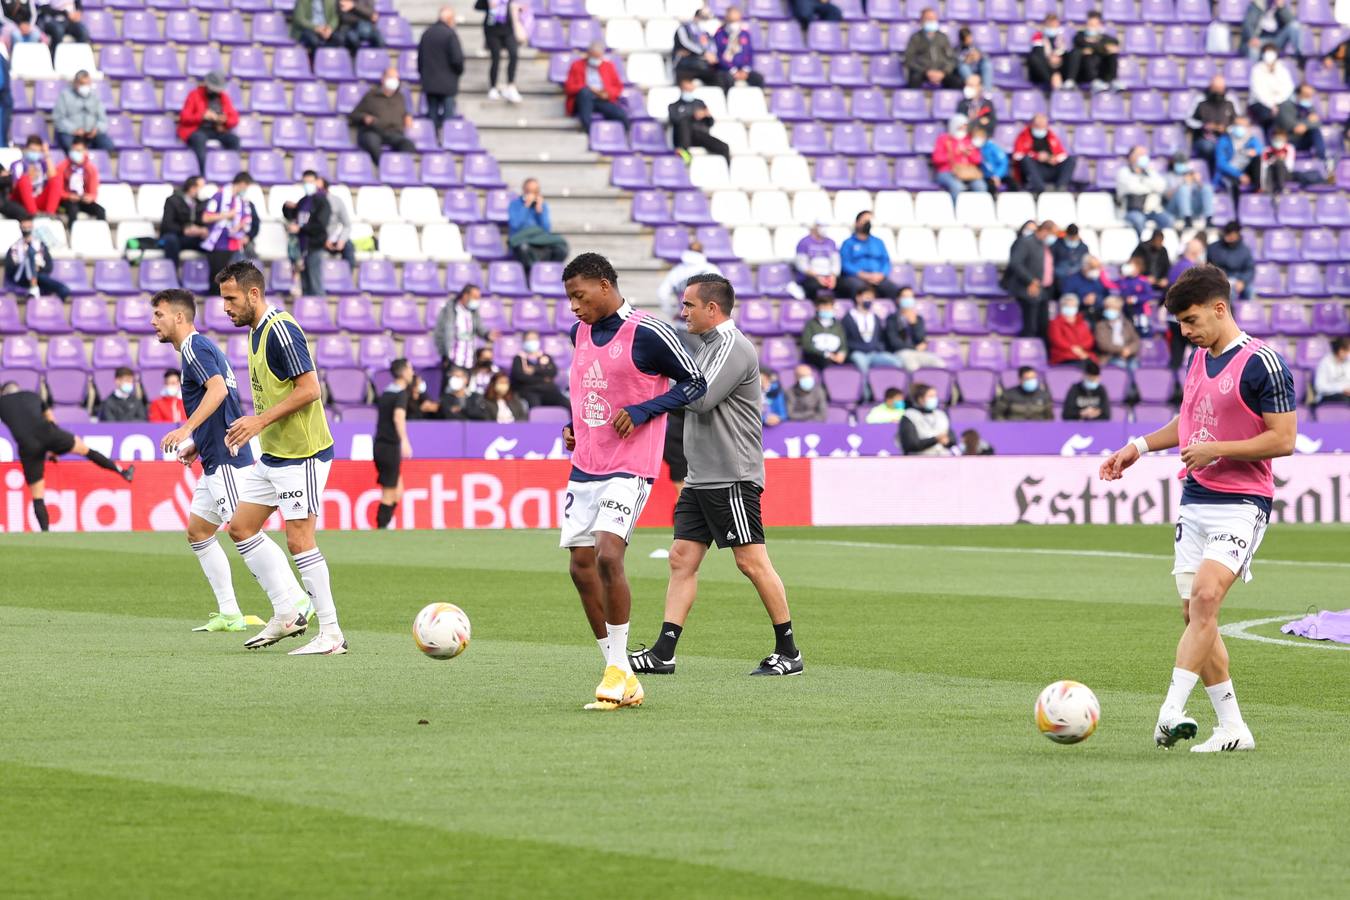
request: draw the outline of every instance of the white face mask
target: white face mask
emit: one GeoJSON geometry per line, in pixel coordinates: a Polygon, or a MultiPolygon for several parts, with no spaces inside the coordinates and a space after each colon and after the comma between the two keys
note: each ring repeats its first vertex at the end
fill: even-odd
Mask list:
{"type": "Polygon", "coordinates": [[[1061,310],[1061,314],[1067,319],[1073,319],[1077,317],[1079,308],[1070,306],[1071,307],[1066,307],[1061,310]]]}
{"type": "Polygon", "coordinates": [[[467,386],[467,382],[465,378],[461,376],[452,376],[448,383],[450,391],[455,392],[461,391],[467,386]]]}
{"type": "Polygon", "coordinates": [[[1277,53],[1274,51],[1265,51],[1262,56],[1263,61],[1268,65],[1273,65],[1276,61],[1278,57],[1277,53]]]}
{"type": "Polygon", "coordinates": [[[385,90],[391,93],[398,90],[400,84],[400,80],[396,78],[388,78],[383,81],[383,86],[385,90]]]}
{"type": "Polygon", "coordinates": [[[1138,273],[1136,268],[1133,264],[1127,263],[1122,265],[1120,271],[1122,276],[1128,278],[1133,277],[1138,273]]]}
{"type": "Polygon", "coordinates": [[[177,398],[181,396],[181,387],[174,385],[164,385],[161,391],[161,395],[165,397],[177,398]]]}
{"type": "Polygon", "coordinates": [[[129,382],[125,383],[120,382],[116,384],[116,392],[119,396],[126,397],[130,396],[134,390],[134,384],[129,382]]]}
{"type": "Polygon", "coordinates": [[[419,379],[416,386],[418,394],[425,394],[427,390],[427,386],[424,380],[419,379]]]}
{"type": "Polygon", "coordinates": [[[531,354],[539,352],[541,345],[539,340],[526,340],[522,342],[522,348],[525,353],[531,354]]]}
{"type": "Polygon", "coordinates": [[[968,86],[963,89],[963,94],[966,99],[974,99],[978,94],[978,90],[974,87],[968,86]]]}
{"type": "Polygon", "coordinates": [[[83,164],[85,157],[84,151],[72,149],[69,153],[68,156],[72,164],[79,166],[83,164]]]}
{"type": "Polygon", "coordinates": [[[75,88],[77,95],[83,98],[88,98],[92,93],[92,85],[86,85],[81,85],[75,88]]]}

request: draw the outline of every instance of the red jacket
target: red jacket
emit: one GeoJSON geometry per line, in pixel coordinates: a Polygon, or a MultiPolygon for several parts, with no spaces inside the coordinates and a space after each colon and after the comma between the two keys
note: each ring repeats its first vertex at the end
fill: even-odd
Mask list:
{"type": "Polygon", "coordinates": [[[185,422],[187,418],[182,400],[177,397],[160,396],[150,404],[148,410],[148,421],[153,422],[174,423],[185,422]]]}
{"type": "MultiPolygon", "coordinates": [[[[185,142],[202,124],[204,115],[208,108],[206,87],[200,86],[189,94],[180,113],[177,131],[178,139],[185,142]]],[[[225,130],[232,130],[238,125],[239,115],[227,93],[221,93],[220,98],[222,111],[225,117],[225,130]]]]}
{"type": "Polygon", "coordinates": [[[982,151],[975,147],[968,136],[960,139],[949,133],[939,135],[932,156],[932,162],[937,173],[950,172],[954,166],[964,164],[978,168],[982,161],[982,151]]]}
{"type": "MultiPolygon", "coordinates": [[[[84,186],[79,195],[81,197],[86,195],[96,199],[99,185],[99,178],[97,168],[90,159],[86,158],[83,168],[84,176],[84,186]]],[[[55,178],[61,186],[60,191],[63,199],[71,195],[70,182],[71,172],[74,167],[69,160],[65,158],[56,168],[55,178]]]]}
{"type": "MultiPolygon", "coordinates": [[[[566,111],[568,115],[575,115],[576,96],[586,88],[586,78],[587,58],[583,57],[573,62],[564,85],[566,97],[566,111]]],[[[620,100],[623,90],[623,85],[618,75],[616,66],[608,59],[601,61],[599,71],[604,88],[605,99],[615,103],[620,100]]]]}
{"type": "MultiPolygon", "coordinates": [[[[1013,160],[1018,161],[1033,155],[1033,138],[1030,126],[1026,126],[1014,141],[1012,156],[1013,160]]],[[[1057,164],[1067,159],[1068,155],[1055,132],[1047,128],[1047,140],[1052,158],[1050,163],[1057,164]]]]}
{"type": "Polygon", "coordinates": [[[1057,316],[1049,322],[1047,340],[1049,351],[1049,364],[1056,365],[1080,359],[1072,351],[1072,347],[1077,346],[1087,351],[1087,358],[1096,361],[1094,336],[1091,328],[1083,316],[1079,314],[1071,323],[1062,316],[1057,316]]]}

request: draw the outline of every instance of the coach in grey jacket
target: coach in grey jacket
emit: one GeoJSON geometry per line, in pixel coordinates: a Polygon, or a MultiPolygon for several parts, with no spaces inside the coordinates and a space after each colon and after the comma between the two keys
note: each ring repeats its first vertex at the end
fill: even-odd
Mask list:
{"type": "Polygon", "coordinates": [[[803,672],[802,657],[795,644],[785,589],[768,556],[760,509],[765,476],[761,413],[762,393],[757,350],[730,318],[736,300],[731,282],[718,274],[702,274],[689,277],[683,296],[681,314],[693,336],[702,343],[694,361],[708,383],[708,392],[685,407],[684,446],[689,471],[674,513],[674,541],[669,554],[670,576],[664,620],[655,646],[629,655],[634,671],[649,674],[674,673],[676,644],[697,594],[697,572],[711,544],[732,549],[739,569],[752,581],[769,615],[775,632],[775,649],[751,675],[793,675],[803,672]]]}

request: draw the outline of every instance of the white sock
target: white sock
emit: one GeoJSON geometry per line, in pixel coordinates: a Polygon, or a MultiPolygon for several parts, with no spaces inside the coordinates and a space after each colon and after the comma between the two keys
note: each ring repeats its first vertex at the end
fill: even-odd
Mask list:
{"type": "Polygon", "coordinates": [[[262,531],[252,537],[237,543],[236,547],[250,570],[270,600],[276,615],[293,619],[296,614],[294,599],[300,592],[300,588],[294,577],[284,552],[262,531]]]}
{"type": "Polygon", "coordinates": [[[626,674],[632,674],[631,666],[627,653],[627,643],[629,628],[628,622],[618,625],[606,623],[608,646],[608,654],[607,665],[616,666],[626,674]]]}
{"type": "Polygon", "coordinates": [[[1163,707],[1164,711],[1170,710],[1178,714],[1183,711],[1190,694],[1198,680],[1198,674],[1184,669],[1174,667],[1170,684],[1163,707]]]}
{"type": "Polygon", "coordinates": [[[330,575],[325,559],[317,547],[312,550],[297,554],[294,558],[306,591],[313,601],[322,634],[341,635],[337,614],[331,591],[330,575]]]}
{"type": "Polygon", "coordinates": [[[1244,725],[1236,699],[1231,679],[1205,688],[1217,715],[1219,727],[1227,729],[1241,729],[1244,725]]]}
{"type": "Polygon", "coordinates": [[[608,665],[609,653],[609,641],[608,637],[596,639],[603,659],[608,665]]]}
{"type": "Polygon", "coordinates": [[[205,575],[215,594],[220,613],[226,616],[235,616],[240,614],[234,589],[228,559],[216,536],[212,536],[201,542],[189,542],[199,561],[205,575]]]}

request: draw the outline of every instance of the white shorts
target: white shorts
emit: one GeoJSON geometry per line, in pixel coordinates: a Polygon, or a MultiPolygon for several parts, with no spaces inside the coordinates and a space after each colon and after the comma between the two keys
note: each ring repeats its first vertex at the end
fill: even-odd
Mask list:
{"type": "Polygon", "coordinates": [[[233,515],[239,501],[239,483],[248,470],[242,469],[237,471],[235,467],[220,464],[210,475],[204,475],[197,481],[190,508],[191,514],[217,525],[229,522],[233,515]]]}
{"type": "Polygon", "coordinates": [[[1268,524],[1268,515],[1254,504],[1182,504],[1176,527],[1174,574],[1195,574],[1203,560],[1212,560],[1223,565],[1245,582],[1251,581],[1251,563],[1268,524]]]}
{"type": "Polygon", "coordinates": [[[318,515],[326,482],[332,462],[310,458],[291,465],[274,466],[258,461],[239,478],[239,502],[252,503],[277,509],[285,520],[299,520],[318,515]]]}
{"type": "Polygon", "coordinates": [[[617,535],[627,543],[651,491],[651,485],[644,478],[620,476],[600,481],[584,482],[568,481],[562,521],[560,547],[565,548],[596,546],[595,532],[606,532],[617,535]]]}

